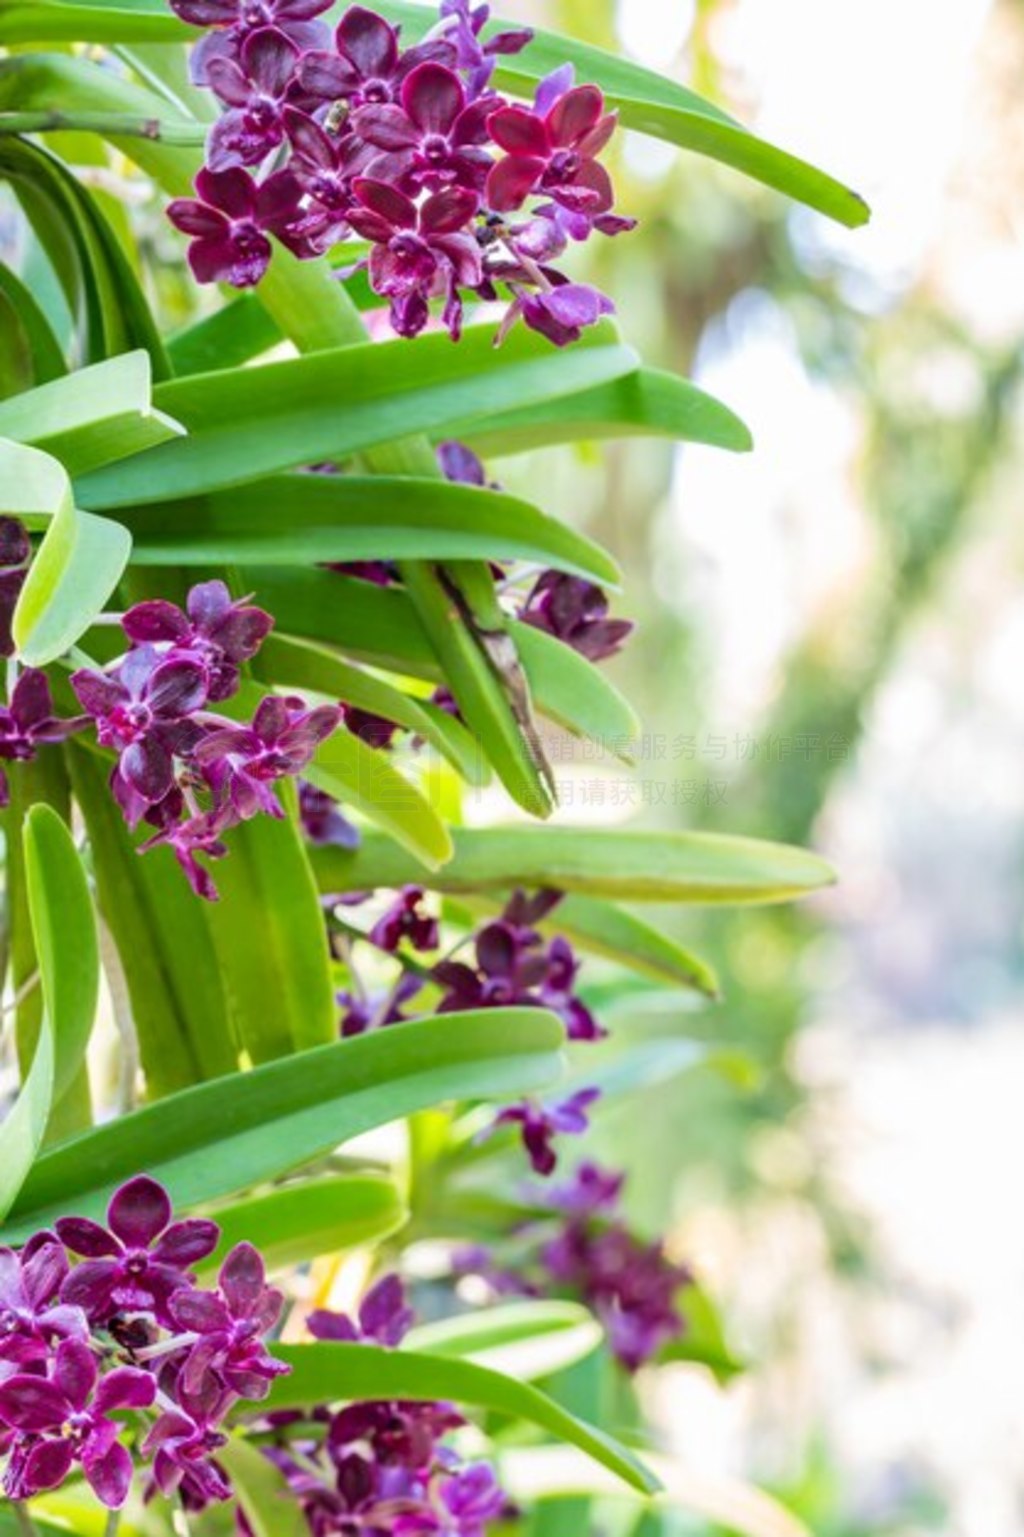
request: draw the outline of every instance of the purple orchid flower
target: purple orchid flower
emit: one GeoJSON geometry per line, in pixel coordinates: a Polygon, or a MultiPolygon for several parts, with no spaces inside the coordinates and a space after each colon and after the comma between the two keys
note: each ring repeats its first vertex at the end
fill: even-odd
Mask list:
{"type": "Polygon", "coordinates": [[[557,1165],[557,1154],[553,1144],[556,1137],[563,1135],[582,1135],[589,1127],[588,1110],[602,1096],[598,1088],[585,1088],[559,1104],[547,1106],[528,1100],[502,1110],[482,1135],[482,1139],[488,1138],[506,1125],[519,1125],[522,1139],[534,1171],[545,1177],[551,1176],[557,1165]]]}
{"type": "MultiPolygon", "coordinates": [[[[492,1467],[484,1462],[461,1469],[441,1482],[440,1497],[445,1513],[458,1537],[483,1537],[490,1523],[499,1519],[508,1507],[507,1497],[498,1482],[492,1467]]],[[[446,1528],[440,1524],[437,1529],[442,1535],[446,1528]]]]}
{"type": "Polygon", "coordinates": [[[369,262],[370,281],[374,292],[391,300],[392,325],[400,335],[413,336],[423,330],[429,319],[428,299],[443,294],[447,297],[444,320],[454,339],[461,332],[462,310],[459,287],[476,289],[483,277],[479,247],[468,226],[478,208],[477,194],[459,186],[432,195],[419,207],[395,187],[365,178],[357,178],[353,185],[359,205],[350,217],[354,229],[373,244],[369,262]]]}
{"type": "Polygon", "coordinates": [[[407,1017],[403,1006],[421,991],[424,984],[422,978],[408,971],[402,975],[394,986],[382,997],[378,998],[343,990],[337,993],[336,1000],[343,1011],[339,1031],[342,1038],[349,1038],[406,1021],[407,1017]]]}
{"type": "Polygon", "coordinates": [[[223,841],[223,834],[233,823],[231,808],[216,808],[181,820],[184,802],[181,791],[175,788],[165,800],[147,812],[145,820],[159,829],[137,850],[141,854],[162,845],[170,848],[194,892],[203,899],[212,902],[219,900],[218,888],[208,870],[199,863],[198,855],[216,861],[227,856],[228,850],[223,841]]]}
{"type": "Polygon", "coordinates": [[[563,1185],[553,1187],[546,1193],[546,1204],[556,1209],[581,1217],[589,1217],[614,1210],[620,1198],[626,1178],[622,1171],[606,1170],[586,1160],[576,1168],[571,1178],[563,1185]]]}
{"type": "Polygon", "coordinates": [[[0,658],[13,656],[15,648],[11,630],[14,611],[27,574],[27,566],[31,556],[31,543],[25,527],[18,519],[0,516],[0,658]]]}
{"type": "MultiPolygon", "coordinates": [[[[53,713],[53,702],[46,674],[36,669],[26,669],[17,677],[8,706],[0,706],[0,760],[25,762],[34,759],[39,746],[61,742],[87,724],[85,717],[59,720],[53,713]]],[[[8,806],[10,799],[10,791],[6,773],[0,767],[0,808],[8,806]]]]}
{"type": "Polygon", "coordinates": [[[285,141],[285,108],[288,103],[298,104],[296,78],[300,49],[282,32],[270,26],[249,34],[241,45],[239,62],[221,56],[210,59],[206,71],[209,85],[228,108],[212,127],[207,142],[207,164],[215,174],[236,167],[257,165],[285,141]]]}
{"type": "Polygon", "coordinates": [[[615,310],[613,302],[597,289],[585,284],[561,283],[549,290],[531,293],[513,285],[515,298],[501,327],[498,340],[502,341],[520,315],[529,328],[543,335],[556,346],[563,347],[577,342],[585,329],[598,323],[601,319],[615,310]]]}
{"type": "Polygon", "coordinates": [[[177,199],[168,205],[167,215],[176,228],[191,237],[187,258],[198,283],[225,282],[237,288],[253,287],[261,281],[273,256],[269,235],[274,234],[289,244],[289,229],[298,217],[302,188],[291,172],[282,169],[258,185],[246,171],[236,167],[219,172],[204,167],[195,178],[196,198],[177,199]]]}
{"type": "Polygon", "coordinates": [[[188,718],[206,703],[208,685],[204,665],[189,656],[163,658],[154,647],[142,646],[130,652],[113,672],[104,674],[79,669],[70,680],[83,709],[94,719],[99,744],[119,750],[119,758],[112,777],[112,789],[130,824],[134,827],[148,808],[165,800],[175,786],[174,759],[194,745],[197,729],[188,718]]]}
{"type": "Polygon", "coordinates": [[[348,1343],[370,1342],[390,1348],[398,1347],[415,1321],[415,1314],[406,1304],[404,1287],[398,1275],[389,1274],[377,1282],[367,1293],[360,1305],[356,1320],[345,1314],[322,1310],[313,1311],[307,1320],[309,1331],[317,1340],[348,1343]]]}
{"type": "Polygon", "coordinates": [[[434,951],[439,945],[439,926],[437,918],[420,910],[425,897],[424,889],[416,885],[406,885],[385,912],[373,926],[368,935],[369,941],[379,948],[393,954],[397,951],[403,940],[408,940],[413,949],[420,951],[434,951]]]}
{"type": "Polygon", "coordinates": [[[399,49],[399,31],[375,12],[358,5],[349,8],[340,20],[334,35],[334,51],[316,51],[306,54],[300,65],[299,78],[302,89],[320,101],[344,101],[352,108],[385,103],[396,99],[404,77],[420,63],[431,60],[449,64],[454,63],[455,51],[451,44],[442,39],[429,40],[404,52],[399,49]]]}
{"type": "Polygon", "coordinates": [[[532,40],[534,35],[531,28],[505,29],[482,42],[481,34],[490,17],[491,7],[486,4],[473,4],[471,0],[442,0],[440,11],[442,21],[437,34],[447,39],[455,46],[457,67],[466,75],[471,98],[475,99],[483,94],[489,85],[499,56],[519,54],[532,40]]]}
{"type": "Polygon", "coordinates": [[[437,193],[456,185],[480,194],[494,161],[482,146],[488,141],[488,118],[494,104],[487,101],[469,102],[459,75],[439,62],[428,62],[419,64],[402,82],[399,103],[364,106],[353,114],[352,123],[356,136],[380,150],[365,173],[372,179],[396,186],[412,196],[423,189],[437,193]]]}
{"type": "Polygon", "coordinates": [[[254,657],[274,625],[272,616],[246,599],[233,601],[225,582],[214,580],[191,587],[184,610],[164,599],[149,600],[136,604],[123,615],[122,628],[135,646],[167,647],[198,659],[207,671],[207,700],[218,703],[237,692],[240,666],[254,657]]]}
{"type": "Polygon", "coordinates": [[[275,1377],[287,1372],[288,1367],[270,1356],[261,1337],[275,1327],[284,1303],[283,1293],[266,1285],[263,1260],[251,1244],[243,1242],[231,1250],[220,1269],[217,1294],[184,1289],[170,1296],[168,1310],[177,1327],[198,1335],[181,1369],[181,1382],[187,1394],[202,1399],[219,1385],[251,1401],[265,1398],[275,1377]]]}
{"type": "Polygon", "coordinates": [[[177,1408],[161,1413],[143,1443],[142,1455],[153,1458],[153,1479],[155,1487],[168,1499],[179,1490],[199,1505],[229,1499],[232,1493],[231,1483],[215,1461],[216,1453],[228,1443],[228,1436],[201,1415],[197,1419],[177,1408]]]}
{"type": "Polygon", "coordinates": [[[436,451],[438,463],[446,479],[454,483],[486,488],[498,489],[488,481],[486,469],[477,455],[464,444],[456,441],[447,441],[439,444],[436,451]]]}
{"type": "Polygon", "coordinates": [[[664,1345],[684,1332],[685,1322],[678,1305],[678,1293],[694,1279],[688,1268],[671,1263],[660,1243],[645,1244],[635,1238],[621,1222],[595,1226],[584,1219],[571,1219],[563,1233],[544,1248],[541,1259],[553,1280],[577,1292],[592,1309],[607,1329],[611,1348],[627,1370],[634,1371],[658,1354],[664,1345]]]}
{"type": "Polygon", "coordinates": [[[170,0],[171,7],[181,19],[192,25],[215,29],[199,40],[192,50],[190,62],[192,79],[196,84],[209,85],[209,66],[216,58],[239,62],[244,42],[255,31],[271,27],[282,33],[299,49],[303,51],[326,47],[330,35],[326,26],[314,19],[330,7],[332,0],[170,0]]]}
{"type": "Polygon", "coordinates": [[[571,86],[571,71],[560,70],[539,87],[533,111],[521,106],[500,106],[489,121],[490,135],[506,155],[492,170],[487,181],[486,202],[494,211],[504,213],[518,210],[532,192],[539,192],[574,212],[595,218],[610,212],[615,197],[609,175],[597,158],[616,130],[617,114],[604,112],[604,95],[595,85],[571,86]]]}
{"type": "Polygon", "coordinates": [[[602,589],[580,578],[550,570],[544,573],[536,582],[519,613],[520,620],[553,635],[593,662],[599,662],[617,654],[635,626],[629,621],[608,618],[609,603],[602,589]]]}
{"type": "Polygon", "coordinates": [[[304,833],[311,843],[320,846],[335,846],[347,849],[357,848],[362,840],[359,830],[343,816],[335,799],[327,793],[315,787],[307,781],[301,780],[298,787],[300,819],[304,833]]]}
{"type": "Polygon", "coordinates": [[[10,1499],[26,1499],[59,1486],[77,1460],[97,1497],[109,1508],[120,1508],[126,1500],[132,1476],[132,1458],[118,1439],[119,1423],[107,1417],[115,1410],[148,1408],[155,1399],[156,1383],[150,1373],[131,1367],[114,1368],[100,1382],[97,1362],[89,1345],[80,1340],[66,1338],[56,1347],[51,1377],[17,1374],[0,1383],[0,1418],[21,1435],[21,1445],[15,1448],[3,1483],[10,1499]]]}
{"type": "Polygon", "coordinates": [[[338,706],[318,706],[310,710],[298,697],[267,696],[261,703],[250,726],[229,726],[211,731],[195,748],[193,758],[209,781],[220,804],[228,804],[236,816],[245,821],[261,811],[281,819],[284,813],[268,784],[299,773],[313,758],[318,747],[338,726],[343,716],[338,706]]]}
{"type": "Polygon", "coordinates": [[[19,1255],[9,1248],[0,1248],[0,1362],[24,1366],[46,1362],[56,1341],[64,1339],[88,1340],[88,1322],[82,1308],[60,1304],[58,1300],[61,1287],[69,1271],[69,1263],[64,1249],[54,1235],[45,1235],[45,1241],[19,1255]]]}
{"type": "Polygon", "coordinates": [[[341,707],[345,726],[350,733],[375,750],[388,750],[393,744],[394,738],[402,729],[399,724],[375,713],[344,702],[341,707]]]}
{"type": "Polygon", "coordinates": [[[172,1294],[191,1283],[189,1267],[208,1256],[216,1246],[220,1232],[215,1223],[202,1219],[173,1220],[170,1200],[162,1185],[141,1174],[120,1187],[112,1198],[107,1211],[108,1228],[84,1217],[60,1218],[55,1226],[59,1239],[72,1253],[83,1256],[85,1261],[70,1271],[61,1288],[60,1301],[83,1309],[91,1322],[104,1326],[117,1312],[149,1312],[165,1327],[172,1323],[168,1308],[172,1294]]]}

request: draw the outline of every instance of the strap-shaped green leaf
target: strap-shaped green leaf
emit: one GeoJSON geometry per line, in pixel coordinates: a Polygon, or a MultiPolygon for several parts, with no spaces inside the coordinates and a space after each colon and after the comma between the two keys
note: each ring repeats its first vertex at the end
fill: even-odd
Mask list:
{"type": "Polygon", "coordinates": [[[24,854],[27,897],[44,999],[44,1010],[33,1059],[17,1099],[0,1128],[0,1219],[6,1216],[28,1176],[44,1137],[52,1106],[78,1075],[92,1029],[98,996],[99,970],[95,920],[86,877],[68,827],[52,808],[42,803],[30,809],[24,824],[24,854]]]}
{"type": "Polygon", "coordinates": [[[380,1175],[337,1175],[294,1183],[211,1212],[222,1232],[216,1251],[198,1269],[202,1275],[214,1273],[229,1250],[244,1239],[258,1247],[270,1271],[283,1271],[321,1256],[345,1251],[385,1238],[402,1227],[408,1214],[394,1182],[380,1175]]]}
{"type": "Polygon", "coordinates": [[[25,365],[31,385],[41,384],[67,373],[67,365],[60,345],[45,314],[28,286],[6,265],[0,263],[0,311],[4,316],[4,324],[20,334],[23,339],[25,354],[25,365]]]}
{"type": "Polygon", "coordinates": [[[12,631],[20,659],[29,666],[42,666],[67,652],[101,612],[125,569],[131,549],[130,535],[120,524],[75,509],[66,472],[56,460],[39,450],[0,437],[0,506],[6,513],[46,524],[46,533],[26,577],[13,616],[12,631]]]}
{"type": "Polygon", "coordinates": [[[617,584],[620,575],[615,562],[590,540],[520,498],[447,482],[398,476],[316,476],[295,474],[274,477],[233,490],[126,512],[124,520],[133,533],[135,564],[206,565],[219,562],[308,566],[321,563],[387,558],[424,560],[517,559],[552,566],[604,584],[617,584]]]}
{"type": "MultiPolygon", "coordinates": [[[[336,1037],[337,1018],[329,960],[318,899],[303,840],[292,814],[280,820],[261,815],[232,830],[229,836],[230,856],[219,864],[215,875],[221,899],[208,907],[206,917],[218,961],[228,1009],[238,1041],[255,1063],[266,1062],[288,1053],[324,1045],[336,1037]]],[[[281,789],[282,798],[293,802],[289,787],[281,789]]]]}
{"type": "Polygon", "coordinates": [[[200,1081],[232,1072],[238,1065],[238,1050],[226,1004],[223,981],[209,926],[209,905],[197,901],[168,849],[156,849],[140,858],[109,790],[109,759],[79,742],[70,743],[65,752],[76,799],[86,823],[101,910],[124,975],[113,982],[128,992],[120,1006],[129,1012],[137,1038],[149,1097],[155,1099],[200,1081]]]}
{"type": "Polygon", "coordinates": [[[260,657],[267,679],[281,686],[306,690],[330,700],[340,700],[399,724],[434,746],[467,782],[475,785],[487,783],[488,777],[479,746],[461,723],[433,704],[414,698],[384,680],[344,660],[340,654],[328,648],[274,632],[265,640],[260,657]]]}
{"type": "Polygon", "coordinates": [[[266,1404],[269,1409],[303,1408],[313,1404],[373,1398],[431,1401],[440,1398],[531,1423],[576,1447],[642,1494],[655,1492],[660,1484],[638,1459],[612,1437],[568,1413],[553,1400],[527,1384],[467,1361],[371,1346],[332,1344],[280,1346],[275,1352],[291,1366],[290,1375],[276,1379],[266,1404]]]}
{"type": "Polygon", "coordinates": [[[587,1309],[573,1302],[531,1300],[494,1306],[419,1326],[408,1335],[405,1344],[410,1350],[435,1356],[470,1360],[525,1381],[536,1381],[560,1371],[585,1357],[599,1345],[604,1334],[599,1323],[587,1309]]]}
{"type": "MultiPolygon", "coordinates": [[[[243,582],[276,617],[282,633],[336,646],[355,659],[410,677],[439,682],[444,676],[407,594],[334,573],[283,571],[270,567],[247,568],[242,571],[243,582]]],[[[628,703],[596,666],[554,637],[523,623],[512,623],[509,628],[522,661],[537,710],[572,733],[597,741],[629,762],[630,746],[640,735],[640,724],[628,703]]]]}
{"type": "Polygon", "coordinates": [[[677,441],[691,441],[740,453],[751,449],[752,438],[744,423],[727,407],[685,379],[663,371],[643,369],[623,378],[579,392],[557,413],[549,413],[531,404],[492,418],[479,430],[470,423],[455,429],[485,455],[507,455],[566,442],[635,436],[661,436],[677,441]]]}
{"type": "Polygon", "coordinates": [[[285,469],[347,457],[386,442],[424,432],[444,435],[455,423],[485,422],[490,415],[540,400],[550,401],[552,410],[578,389],[634,371],[637,355],[617,341],[613,327],[606,325],[593,330],[587,342],[559,354],[545,339],[521,329],[499,351],[493,347],[493,327],[470,329],[456,349],[443,334],[348,346],[255,367],[197,376],[157,386],[156,405],[186,427],[188,436],[156,447],[130,461],[86,476],[78,486],[83,505],[98,510],[178,498],[236,485],[285,469]]]}
{"type": "Polygon", "coordinates": [[[429,868],[435,869],[451,857],[452,847],[448,830],[420,791],[394,767],[385,755],[369,746],[353,734],[340,730],[324,744],[313,763],[306,769],[306,778],[342,802],[352,806],[387,831],[429,868]]]}
{"type": "Polygon", "coordinates": [[[310,1163],[352,1137],[415,1112],[450,1100],[516,1096],[552,1085],[561,1072],[564,1031],[556,1017],[540,1009],[500,1009],[430,1018],[316,1049],[175,1094],[51,1150],[36,1162],[2,1234],[12,1242],[69,1212],[100,1216],[114,1188],[142,1168],[165,1184],[177,1206],[203,1205],[310,1163]]]}
{"type": "Polygon", "coordinates": [[[771,842],[704,833],[525,827],[453,830],[454,858],[434,876],[417,867],[406,851],[393,842],[369,833],[358,850],[315,849],[312,858],[321,889],[341,892],[422,881],[445,893],[520,886],[532,890],[545,886],[609,899],[724,904],[772,903],[800,898],[832,883],[835,875],[823,860],[807,851],[771,842]]]}
{"type": "Polygon", "coordinates": [[[39,447],[58,458],[70,476],[77,476],[112,462],[118,461],[182,434],[182,427],[152,406],[151,360],[146,352],[137,350],[51,381],[0,403],[0,436],[39,447]]]}

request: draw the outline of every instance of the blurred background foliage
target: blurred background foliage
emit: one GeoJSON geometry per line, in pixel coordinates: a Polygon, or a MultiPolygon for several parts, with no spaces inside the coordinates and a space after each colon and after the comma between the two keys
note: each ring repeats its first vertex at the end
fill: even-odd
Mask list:
{"type": "MultiPolygon", "coordinates": [[[[747,459],[629,440],[601,450],[548,450],[496,466],[502,481],[594,533],[623,564],[625,596],[616,600],[640,630],[611,669],[645,722],[632,775],[607,757],[551,741],[566,822],[703,827],[815,845],[837,863],[841,885],[805,908],[664,919],[719,967],[725,1000],[704,1010],[666,994],[610,996],[597,973],[593,1001],[654,1042],[683,1034],[712,1048],[697,1068],[652,1085],[597,1126],[604,1152],[629,1169],[635,1220],[694,1259],[717,1293],[749,1372],[724,1388],[690,1365],[666,1369],[648,1389],[668,1442],[690,1465],[759,1480],[778,1492],[820,1537],[911,1537],[927,1531],[1006,1537],[1024,1523],[1020,1395],[1024,1258],[1013,1175],[1024,1149],[1017,1089],[1024,1066],[1020,903],[1024,725],[1024,537],[1017,509],[1024,327],[1020,186],[1024,168],[1024,5],[1012,0],[538,0],[507,0],[502,13],[559,28],[674,74],[766,134],[849,179],[874,205],[868,231],[840,232],[725,170],[624,135],[616,174],[623,208],[641,218],[640,233],[587,249],[593,278],[617,298],[624,331],[651,363],[692,375],[741,411],[758,441],[747,459]]],[[[197,299],[158,201],[139,178],[94,171],[109,210],[141,230],[154,297],[170,325],[190,320],[197,299]]],[[[570,1504],[537,1531],[586,1537],[570,1504]]],[[[468,816],[495,816],[487,797],[468,816]]]]}
{"type": "MultiPolygon", "coordinates": [[[[1015,1386],[1023,1246],[993,1209],[1022,1144],[1011,1097],[1021,1067],[1020,782],[1024,617],[1018,508],[1023,324],[1019,187],[1024,165],[1024,8],[1010,0],[885,4],[805,0],[551,0],[518,10],[674,73],[767,134],[847,177],[875,207],[869,231],[840,234],[732,175],[626,140],[618,175],[642,231],[596,252],[598,281],[617,297],[624,327],[653,363],[692,373],[746,416],[758,445],[750,460],[719,463],[707,451],[622,442],[591,461],[548,453],[500,469],[551,506],[571,507],[624,564],[627,609],[640,631],[613,669],[645,722],[632,781],[603,761],[559,758],[565,819],[698,826],[814,844],[838,863],[840,887],[812,905],[679,927],[721,969],[725,1002],[688,1018],[683,1029],[746,1059],[744,1071],[700,1069],[658,1087],[601,1126],[605,1149],[631,1164],[634,1211],[653,1230],[666,1222],[716,1280],[751,1374],[723,1391],[679,1368],[656,1405],[679,1453],[770,1482],[822,1537],[1019,1530],[1024,1510],[1015,1386]]],[[[655,1031],[679,1029],[678,1003],[655,1021],[636,999],[626,1013],[655,1031]]]]}

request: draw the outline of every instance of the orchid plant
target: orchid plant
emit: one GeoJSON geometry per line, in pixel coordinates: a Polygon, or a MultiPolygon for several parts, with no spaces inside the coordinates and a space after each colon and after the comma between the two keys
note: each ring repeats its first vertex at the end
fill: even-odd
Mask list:
{"type": "MultiPolygon", "coordinates": [[[[487,4],[335,6],[328,0],[0,0],[0,172],[12,194],[0,252],[0,314],[13,339],[0,358],[0,648],[8,669],[0,722],[6,899],[0,1195],[0,1532],[112,1532],[397,1537],[554,1533],[545,1459],[566,1448],[575,1533],[596,1532],[611,1487],[637,1531],[658,1532],[684,1493],[642,1417],[635,1377],[673,1359],[728,1375],[739,1368],[699,1272],[664,1239],[632,1230],[623,1203],[626,1172],[594,1161],[587,1134],[609,1098],[647,1080],[651,1044],[612,1029],[595,982],[613,976],[711,1001],[718,979],[633,904],[792,901],[832,879],[815,855],[745,838],[543,826],[556,794],[542,725],[628,757],[637,722],[599,666],[629,641],[632,623],[611,613],[615,562],[583,534],[502,489],[490,458],[625,431],[746,449],[747,430],[729,409],[680,378],[644,369],[579,262],[591,237],[629,237],[609,173],[619,124],[710,155],[851,225],[866,217],[857,197],[676,84],[587,46],[492,19],[487,4]],[[495,782],[521,815],[507,826],[462,826],[461,789],[495,782]],[[189,322],[170,334],[156,264],[171,249],[190,287],[189,322]],[[591,1418],[613,1392],[621,1439],[591,1418]],[[158,207],[132,217],[138,188],[158,207]]],[[[658,1072],[684,1071],[667,1041],[658,1072]]]]}

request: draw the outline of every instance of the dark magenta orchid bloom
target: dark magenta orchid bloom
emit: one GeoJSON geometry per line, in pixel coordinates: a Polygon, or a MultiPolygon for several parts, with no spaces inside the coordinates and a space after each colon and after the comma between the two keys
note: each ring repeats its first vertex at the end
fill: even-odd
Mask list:
{"type": "Polygon", "coordinates": [[[73,1253],[85,1257],[66,1277],[60,1292],[62,1302],[82,1308],[92,1323],[103,1325],[116,1313],[150,1313],[164,1326],[173,1322],[167,1308],[173,1293],[191,1284],[190,1267],[208,1256],[216,1246],[219,1234],[215,1222],[196,1218],[174,1222],[171,1203],[162,1185],[142,1174],[120,1187],[109,1202],[106,1228],[86,1217],[60,1218],[56,1225],[57,1238],[73,1253]]]}
{"type": "Polygon", "coordinates": [[[337,728],[343,716],[339,707],[323,705],[308,710],[301,699],[267,696],[261,703],[250,726],[226,726],[212,731],[195,747],[194,760],[207,777],[219,805],[229,805],[235,816],[245,821],[260,812],[279,818],[284,814],[269,784],[286,777],[297,776],[311,761],[321,743],[337,728]]]}
{"type": "Polygon", "coordinates": [[[4,1487],[10,1498],[27,1499],[60,1485],[77,1461],[98,1498],[109,1508],[120,1509],[127,1497],[133,1470],[131,1455],[118,1439],[120,1425],[108,1416],[116,1410],[149,1408],[155,1400],[156,1383],[151,1374],[133,1367],[117,1367],[100,1379],[96,1358],[89,1344],[77,1339],[65,1339],[55,1348],[51,1376],[16,1374],[0,1384],[0,1417],[23,1438],[8,1466],[4,1487]]]}
{"type": "Polygon", "coordinates": [[[502,1110],[481,1136],[486,1139],[505,1126],[514,1125],[519,1126],[523,1143],[535,1172],[545,1177],[551,1176],[557,1165],[557,1154],[554,1144],[557,1137],[565,1135],[582,1135],[589,1127],[588,1111],[602,1095],[598,1088],[585,1088],[560,1103],[544,1105],[532,1100],[526,1100],[502,1110]]]}
{"type": "Polygon", "coordinates": [[[437,918],[421,910],[426,895],[422,887],[415,885],[406,885],[373,926],[368,935],[371,942],[379,948],[393,954],[398,950],[403,941],[408,941],[414,950],[434,951],[439,945],[439,926],[437,918]]]}
{"type": "Polygon", "coordinates": [[[208,83],[228,109],[211,128],[207,145],[207,164],[214,173],[258,164],[285,141],[285,105],[302,101],[295,81],[301,51],[283,32],[271,27],[251,33],[242,43],[239,61],[219,56],[210,61],[206,70],[208,83]]]}
{"type": "Polygon", "coordinates": [[[207,698],[211,703],[223,700],[237,692],[240,667],[255,656],[274,624],[272,616],[246,599],[233,601],[225,582],[214,580],[191,587],[184,610],[164,599],[141,601],[126,612],[121,622],[125,633],[136,646],[168,647],[179,654],[186,653],[200,661],[207,672],[207,698]]]}
{"type": "Polygon", "coordinates": [[[438,193],[453,185],[481,193],[494,160],[482,146],[488,141],[488,119],[494,104],[486,101],[469,102],[462,82],[455,72],[437,61],[422,63],[406,76],[400,89],[400,103],[364,106],[353,114],[352,125],[356,136],[381,151],[368,165],[368,177],[397,186],[413,196],[422,189],[438,193]]]}
{"type": "MultiPolygon", "coordinates": [[[[9,704],[0,707],[0,760],[23,762],[33,760],[40,746],[61,742],[88,723],[85,717],[62,719],[55,716],[50,686],[45,673],[36,669],[27,669],[20,673],[12,691],[9,704]]],[[[0,767],[0,809],[9,805],[10,791],[6,773],[0,767]]]]}
{"type": "Polygon", "coordinates": [[[475,192],[460,187],[433,194],[420,207],[396,188],[367,178],[357,178],[353,187],[359,204],[350,217],[354,229],[373,244],[369,262],[370,283],[376,293],[391,300],[392,323],[400,335],[413,336],[423,330],[429,319],[429,299],[443,294],[446,298],[445,322],[454,338],[461,332],[462,310],[459,288],[477,288],[483,277],[480,249],[467,227],[479,204],[475,192]]]}
{"type": "Polygon", "coordinates": [[[298,217],[302,188],[290,171],[280,171],[258,185],[247,171],[237,167],[219,172],[204,167],[195,180],[196,197],[175,200],[168,205],[167,214],[174,226],[192,238],[187,255],[193,273],[199,283],[224,282],[238,288],[252,287],[260,282],[271,260],[272,248],[269,236],[274,233],[288,242],[288,230],[298,217]]]}
{"type": "Polygon", "coordinates": [[[610,619],[608,599],[601,588],[580,578],[560,572],[548,571],[538,579],[518,614],[521,620],[554,636],[595,663],[617,654],[635,626],[630,621],[610,619]]]}
{"type": "Polygon", "coordinates": [[[242,1242],[230,1251],[220,1269],[217,1293],[184,1289],[170,1298],[168,1308],[173,1322],[181,1329],[197,1336],[181,1368],[181,1385],[190,1397],[201,1400],[215,1398],[225,1389],[255,1402],[266,1396],[275,1377],[289,1369],[268,1354],[262,1338],[277,1324],[284,1302],[282,1292],[267,1286],[262,1258],[251,1244],[242,1242]]]}
{"type": "Polygon", "coordinates": [[[27,567],[31,554],[31,543],[25,527],[18,519],[0,516],[0,657],[11,657],[15,650],[11,629],[14,611],[27,574],[27,567]]]}
{"type": "Polygon", "coordinates": [[[306,54],[300,65],[299,79],[302,90],[320,101],[345,102],[352,108],[389,102],[396,99],[403,80],[418,64],[430,60],[454,64],[455,54],[453,46],[443,39],[430,40],[402,52],[399,45],[399,31],[374,11],[357,5],[348,8],[335,30],[333,51],[316,51],[306,54]]]}
{"type": "Polygon", "coordinates": [[[271,27],[282,33],[290,42],[303,51],[326,47],[330,36],[327,26],[315,19],[330,7],[332,0],[170,0],[171,7],[180,18],[190,24],[210,29],[191,50],[190,65],[192,80],[198,84],[209,85],[209,67],[216,58],[239,62],[244,43],[255,31],[271,27]]]}
{"type": "Polygon", "coordinates": [[[403,1284],[397,1275],[390,1274],[385,1276],[371,1287],[362,1301],[355,1319],[343,1314],[320,1309],[310,1313],[307,1323],[310,1332],[317,1340],[348,1343],[367,1342],[393,1348],[399,1346],[415,1320],[414,1313],[406,1302],[403,1284]]]}
{"type": "Polygon", "coordinates": [[[518,210],[532,193],[541,193],[571,211],[594,218],[607,214],[614,204],[614,192],[607,172],[597,158],[612,137],[618,121],[615,113],[605,113],[603,93],[594,85],[573,86],[571,65],[550,76],[539,88],[533,111],[521,106],[500,105],[489,120],[490,135],[506,155],[490,172],[485,196],[488,206],[500,214],[518,210]]]}

